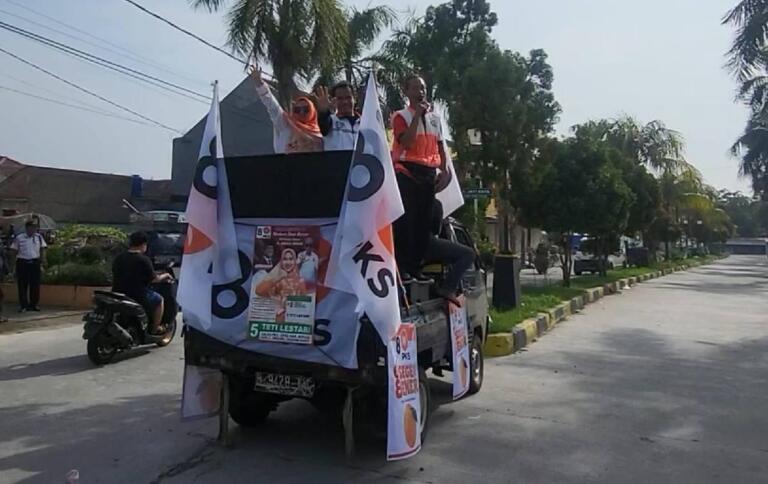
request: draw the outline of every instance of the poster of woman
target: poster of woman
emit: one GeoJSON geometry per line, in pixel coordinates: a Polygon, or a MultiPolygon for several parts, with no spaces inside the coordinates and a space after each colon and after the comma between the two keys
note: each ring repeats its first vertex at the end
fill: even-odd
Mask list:
{"type": "Polygon", "coordinates": [[[256,229],[253,260],[254,269],[249,316],[249,336],[263,341],[302,344],[312,344],[318,281],[322,264],[327,262],[330,252],[330,245],[321,238],[318,226],[261,226],[256,229]]]}

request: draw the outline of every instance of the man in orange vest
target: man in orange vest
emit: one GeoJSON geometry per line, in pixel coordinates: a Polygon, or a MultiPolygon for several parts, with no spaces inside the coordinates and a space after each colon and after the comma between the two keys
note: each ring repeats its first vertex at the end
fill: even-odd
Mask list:
{"type": "Polygon", "coordinates": [[[401,276],[405,283],[413,279],[421,281],[429,281],[421,272],[422,263],[429,244],[432,210],[435,198],[435,188],[438,177],[438,169],[445,174],[446,158],[443,146],[442,122],[439,116],[431,110],[431,106],[426,100],[426,87],[423,79],[417,75],[409,75],[404,82],[404,92],[410,104],[393,115],[392,124],[394,137],[392,155],[405,214],[394,223],[395,252],[401,276]]]}

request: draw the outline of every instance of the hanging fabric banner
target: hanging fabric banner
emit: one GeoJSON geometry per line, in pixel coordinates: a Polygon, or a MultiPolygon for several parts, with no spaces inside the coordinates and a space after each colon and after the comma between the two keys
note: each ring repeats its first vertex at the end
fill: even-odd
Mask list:
{"type": "Polygon", "coordinates": [[[467,316],[466,303],[463,295],[459,297],[461,307],[449,302],[449,311],[451,334],[453,373],[453,399],[456,400],[464,396],[469,391],[470,376],[469,353],[467,327],[467,316]]]}
{"type": "Polygon", "coordinates": [[[387,450],[387,460],[397,460],[411,457],[421,449],[421,406],[419,390],[419,377],[416,326],[412,323],[402,323],[394,337],[388,341],[388,354],[389,384],[387,450]]]}
{"type": "Polygon", "coordinates": [[[223,383],[223,375],[219,370],[193,365],[185,365],[182,394],[181,417],[185,420],[210,417],[217,415],[221,405],[221,391],[223,383]]]}

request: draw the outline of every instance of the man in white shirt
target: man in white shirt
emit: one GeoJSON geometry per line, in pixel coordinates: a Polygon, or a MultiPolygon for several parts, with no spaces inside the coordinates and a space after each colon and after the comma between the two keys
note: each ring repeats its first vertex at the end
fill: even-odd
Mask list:
{"type": "Polygon", "coordinates": [[[312,238],[306,238],[304,242],[304,250],[298,256],[298,260],[300,277],[308,284],[315,284],[317,279],[317,274],[319,267],[319,256],[313,249],[314,242],[312,238]]]}
{"type": "Polygon", "coordinates": [[[20,312],[30,311],[41,311],[38,306],[40,290],[41,270],[42,263],[45,259],[45,251],[47,244],[42,236],[37,232],[37,227],[33,221],[28,221],[25,225],[25,232],[16,236],[11,245],[11,249],[16,256],[16,273],[20,308],[20,312]]]}
{"type": "Polygon", "coordinates": [[[360,117],[356,111],[355,100],[352,86],[348,83],[343,81],[336,84],[329,90],[322,86],[318,86],[315,90],[314,95],[318,108],[317,114],[319,127],[324,139],[324,151],[354,150],[360,123],[360,117]]]}

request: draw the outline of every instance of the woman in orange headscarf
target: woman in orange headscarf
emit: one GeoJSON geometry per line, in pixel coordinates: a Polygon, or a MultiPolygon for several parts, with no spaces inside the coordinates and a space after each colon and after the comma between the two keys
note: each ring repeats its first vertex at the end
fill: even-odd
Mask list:
{"type": "Polygon", "coordinates": [[[297,255],[295,249],[287,248],[282,251],[280,260],[276,266],[260,281],[256,285],[255,292],[258,296],[271,298],[276,304],[276,321],[285,321],[286,303],[288,296],[305,295],[310,293],[305,282],[301,277],[298,270],[297,255]]]}
{"type": "Polygon", "coordinates": [[[262,80],[260,68],[252,65],[250,73],[256,82],[257,93],[264,104],[272,121],[274,134],[273,139],[274,149],[276,153],[314,152],[323,151],[323,138],[317,120],[317,111],[312,101],[307,97],[298,97],[292,102],[290,113],[284,111],[266,83],[262,80]]]}

